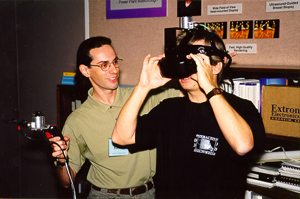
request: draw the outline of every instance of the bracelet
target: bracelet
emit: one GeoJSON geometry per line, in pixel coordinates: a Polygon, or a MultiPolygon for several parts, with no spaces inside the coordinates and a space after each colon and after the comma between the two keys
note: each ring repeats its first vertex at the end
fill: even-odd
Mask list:
{"type": "Polygon", "coordinates": [[[207,100],[208,100],[212,97],[219,94],[222,94],[223,90],[219,88],[215,88],[211,90],[206,96],[207,100]]]}
{"type": "Polygon", "coordinates": [[[61,163],[63,162],[60,162],[57,158],[56,163],[56,165],[63,166],[65,166],[65,162],[61,163]]]}

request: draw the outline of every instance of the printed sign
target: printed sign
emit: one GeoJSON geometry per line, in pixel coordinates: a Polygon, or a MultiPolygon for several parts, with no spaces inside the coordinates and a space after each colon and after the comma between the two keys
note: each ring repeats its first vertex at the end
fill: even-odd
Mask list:
{"type": "Polygon", "coordinates": [[[165,17],[167,12],[167,7],[166,0],[106,0],[106,17],[107,19],[128,18],[132,18],[151,17],[165,17]]]}
{"type": "Polygon", "coordinates": [[[293,1],[276,1],[266,2],[266,12],[274,12],[291,11],[299,11],[300,9],[300,4],[299,0],[295,1],[295,0],[293,1]]]}
{"type": "Polygon", "coordinates": [[[208,5],[207,10],[207,15],[217,15],[234,14],[242,14],[242,3],[238,3],[240,4],[231,4],[213,5],[208,5]]]}
{"type": "Polygon", "coordinates": [[[237,52],[239,54],[256,54],[257,52],[257,44],[226,44],[226,50],[230,51],[228,52],[230,53],[237,52]]]}

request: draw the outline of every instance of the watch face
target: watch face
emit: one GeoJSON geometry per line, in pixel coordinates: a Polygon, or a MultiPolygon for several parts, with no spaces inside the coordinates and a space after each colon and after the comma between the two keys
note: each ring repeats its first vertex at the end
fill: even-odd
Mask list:
{"type": "Polygon", "coordinates": [[[214,89],[213,90],[213,94],[218,94],[222,93],[222,90],[220,88],[216,88],[214,89]]]}
{"type": "Polygon", "coordinates": [[[206,95],[207,99],[208,100],[215,95],[220,94],[224,91],[223,90],[219,88],[215,88],[206,95]]]}

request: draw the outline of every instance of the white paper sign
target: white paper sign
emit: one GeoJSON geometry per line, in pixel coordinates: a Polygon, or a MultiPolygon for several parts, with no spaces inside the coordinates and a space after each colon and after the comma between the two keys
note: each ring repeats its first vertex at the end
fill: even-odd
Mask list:
{"type": "Polygon", "coordinates": [[[237,52],[239,54],[256,54],[257,52],[257,44],[226,44],[226,50],[230,51],[229,52],[229,54],[235,52],[237,52]]]}
{"type": "Polygon", "coordinates": [[[234,14],[242,14],[242,3],[238,3],[240,4],[231,4],[213,5],[208,5],[207,8],[207,15],[217,15],[234,14]]]}
{"type": "Polygon", "coordinates": [[[300,9],[300,4],[299,0],[296,0],[292,1],[276,1],[266,2],[266,12],[274,12],[291,11],[299,11],[300,9]]]}

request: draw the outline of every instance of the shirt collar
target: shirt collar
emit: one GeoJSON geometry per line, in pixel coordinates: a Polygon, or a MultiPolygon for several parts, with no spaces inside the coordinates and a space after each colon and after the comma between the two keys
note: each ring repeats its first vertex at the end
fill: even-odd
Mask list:
{"type": "Polygon", "coordinates": [[[88,99],[91,104],[94,108],[99,110],[103,112],[105,112],[113,107],[121,107],[125,104],[122,101],[122,94],[120,90],[120,88],[118,85],[116,96],[112,105],[109,105],[101,102],[95,99],[92,95],[93,91],[93,87],[89,89],[88,94],[88,99]]]}

